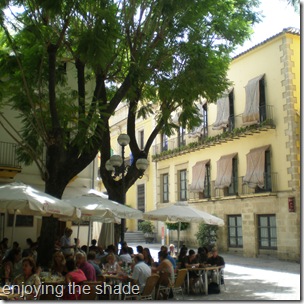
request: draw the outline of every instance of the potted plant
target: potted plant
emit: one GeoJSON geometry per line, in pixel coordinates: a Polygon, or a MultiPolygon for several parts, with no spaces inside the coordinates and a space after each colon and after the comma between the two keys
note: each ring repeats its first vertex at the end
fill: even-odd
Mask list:
{"type": "Polygon", "coordinates": [[[152,243],[154,240],[154,226],[151,221],[143,221],[138,224],[138,229],[144,233],[144,238],[145,236],[146,243],[152,243]]]}
{"type": "MultiPolygon", "coordinates": [[[[174,230],[178,231],[179,223],[166,223],[167,229],[170,230],[174,230]]],[[[190,223],[186,222],[181,222],[180,228],[180,232],[181,231],[188,229],[190,225],[190,223]]],[[[177,240],[172,243],[176,246],[177,246],[178,242],[177,240]]],[[[180,240],[180,245],[181,247],[184,243],[184,241],[180,240]]]]}

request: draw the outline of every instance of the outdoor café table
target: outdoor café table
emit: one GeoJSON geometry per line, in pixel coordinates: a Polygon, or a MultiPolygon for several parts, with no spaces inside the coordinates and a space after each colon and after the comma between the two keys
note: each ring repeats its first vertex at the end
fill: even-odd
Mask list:
{"type": "Polygon", "coordinates": [[[0,300],[8,300],[13,299],[17,297],[18,297],[19,294],[16,294],[12,291],[8,293],[9,292],[5,292],[3,291],[3,287],[0,287],[0,300]]]}
{"type": "Polygon", "coordinates": [[[218,278],[220,269],[224,267],[222,266],[206,266],[204,267],[197,267],[187,268],[188,272],[187,273],[187,291],[189,295],[190,287],[190,277],[189,273],[192,271],[193,271],[197,272],[199,277],[199,281],[202,288],[204,285],[204,289],[205,295],[208,295],[208,271],[216,271],[216,275],[218,278]]]}
{"type": "MultiPolygon", "coordinates": [[[[102,274],[106,281],[110,281],[113,285],[116,284],[120,285],[120,288],[122,288],[123,283],[127,280],[126,277],[131,278],[131,276],[129,275],[123,274],[125,275],[115,273],[115,274],[108,273],[104,273],[102,274]]],[[[120,301],[121,299],[122,301],[122,294],[120,293],[118,297],[120,301]]],[[[111,301],[111,294],[109,294],[109,298],[111,301]]]]}

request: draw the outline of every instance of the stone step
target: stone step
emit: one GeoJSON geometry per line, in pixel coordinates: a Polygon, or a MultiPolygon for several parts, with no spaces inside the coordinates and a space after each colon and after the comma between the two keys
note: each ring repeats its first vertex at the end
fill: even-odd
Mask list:
{"type": "Polygon", "coordinates": [[[145,243],[145,241],[144,234],[140,231],[136,231],[138,232],[126,232],[125,235],[125,241],[128,243],[136,243],[140,244],[141,243],[145,243]]]}

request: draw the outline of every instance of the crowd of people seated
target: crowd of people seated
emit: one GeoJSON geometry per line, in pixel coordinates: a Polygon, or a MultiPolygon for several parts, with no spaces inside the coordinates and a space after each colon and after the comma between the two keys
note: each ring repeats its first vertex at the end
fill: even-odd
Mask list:
{"type": "MultiPolygon", "coordinates": [[[[72,231],[70,228],[66,228],[63,236],[56,242],[52,260],[49,266],[48,271],[65,283],[73,282],[77,284],[86,281],[94,281],[105,272],[114,273],[120,273],[133,284],[138,284],[142,291],[147,279],[151,274],[156,273],[160,274],[162,278],[161,285],[171,286],[174,282],[176,269],[197,267],[200,265],[210,265],[225,266],[224,259],[219,255],[216,248],[209,249],[205,247],[199,247],[196,252],[192,249],[188,250],[187,246],[182,246],[177,254],[173,243],[169,247],[161,245],[157,260],[153,258],[149,248],[138,245],[135,250],[124,241],[119,252],[115,245],[109,245],[105,250],[100,246],[98,246],[96,240],[92,240],[91,245],[88,249],[86,245],[80,247],[79,239],[74,239],[74,245],[71,240],[72,231]],[[129,273],[126,269],[130,269],[129,273]]],[[[25,282],[31,285],[37,285],[41,284],[40,276],[41,268],[37,266],[37,250],[38,242],[33,242],[30,238],[26,239],[27,247],[22,250],[16,241],[11,248],[8,248],[8,239],[4,238],[0,243],[0,252],[2,259],[0,270],[2,285],[12,283],[17,284],[25,282]]],[[[198,276],[196,272],[192,271],[189,274],[191,291],[198,276]]],[[[65,299],[77,300],[81,296],[78,294],[69,295],[66,292],[63,297],[65,299]]],[[[31,295],[27,295],[27,299],[32,299],[31,295]]]]}

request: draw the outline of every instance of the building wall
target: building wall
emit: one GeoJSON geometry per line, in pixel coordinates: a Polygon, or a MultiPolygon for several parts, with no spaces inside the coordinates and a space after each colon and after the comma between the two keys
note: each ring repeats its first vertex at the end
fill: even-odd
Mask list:
{"type": "MultiPolygon", "coordinates": [[[[235,116],[240,116],[245,111],[245,87],[249,80],[265,73],[265,86],[266,104],[273,108],[273,117],[275,128],[271,128],[254,133],[248,133],[243,137],[195,150],[191,150],[157,160],[157,170],[156,183],[157,187],[156,208],[168,205],[161,203],[161,174],[169,173],[169,204],[178,201],[177,171],[183,169],[187,170],[188,185],[192,183],[192,167],[199,161],[210,159],[211,180],[215,181],[217,173],[217,162],[221,156],[237,152],[238,161],[238,177],[245,176],[247,167],[246,154],[253,148],[270,145],[271,157],[271,171],[276,173],[276,189],[270,192],[229,196],[211,197],[211,199],[195,199],[192,193],[188,190],[188,201],[190,205],[224,219],[226,223],[224,227],[219,228],[217,245],[221,251],[238,252],[249,257],[256,257],[260,255],[270,255],[283,259],[300,261],[300,132],[300,97],[299,58],[300,40],[299,35],[287,32],[273,37],[256,47],[239,56],[232,61],[227,77],[233,82],[232,86],[234,90],[234,106],[235,116]],[[277,249],[267,250],[259,248],[258,237],[258,215],[270,215],[276,216],[277,249]],[[240,249],[228,246],[228,215],[240,215],[242,219],[243,245],[240,249]],[[289,212],[288,198],[292,196],[295,200],[295,212],[289,212]]],[[[223,132],[222,130],[212,130],[211,125],[215,122],[217,111],[217,104],[208,104],[208,136],[214,136],[223,132]]],[[[195,234],[198,228],[198,224],[191,224],[191,228],[182,234],[181,238],[190,246],[198,246],[195,234]]],[[[236,119],[236,128],[240,127],[241,119],[236,119]]]]}

